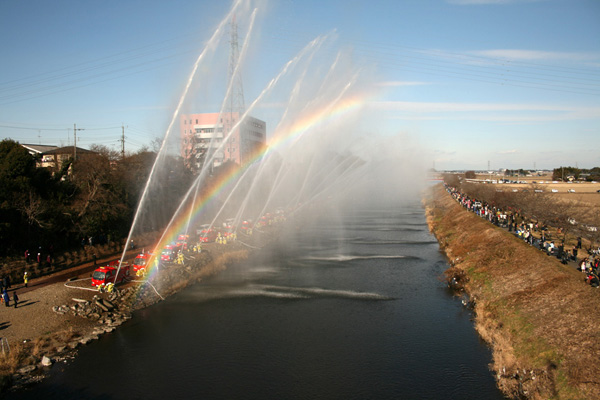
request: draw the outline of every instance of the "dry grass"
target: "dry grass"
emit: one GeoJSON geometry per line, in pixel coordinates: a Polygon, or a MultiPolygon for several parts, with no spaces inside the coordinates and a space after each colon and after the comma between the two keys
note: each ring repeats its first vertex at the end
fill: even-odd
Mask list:
{"type": "Polygon", "coordinates": [[[535,249],[508,233],[465,211],[439,187],[435,203],[438,209],[427,212],[430,226],[446,249],[453,267],[446,275],[459,276],[471,298],[475,300],[476,328],[480,335],[493,348],[493,366],[501,390],[513,397],[521,396],[544,399],[600,398],[600,363],[596,360],[600,350],[600,291],[584,284],[580,273],[535,249]]]}

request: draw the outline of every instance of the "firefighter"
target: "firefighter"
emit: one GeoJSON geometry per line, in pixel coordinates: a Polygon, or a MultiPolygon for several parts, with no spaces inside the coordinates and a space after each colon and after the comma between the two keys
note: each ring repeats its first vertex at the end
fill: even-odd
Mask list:
{"type": "Polygon", "coordinates": [[[110,283],[106,285],[106,290],[108,293],[112,293],[114,288],[114,283],[110,283]]]}
{"type": "Polygon", "coordinates": [[[28,279],[29,281],[28,273],[26,270],[24,273],[24,279],[23,277],[24,283],[24,287],[28,287],[28,279]]]}
{"type": "Polygon", "coordinates": [[[178,264],[184,264],[184,257],[182,252],[180,252],[182,251],[178,252],[177,261],[178,264]]]}

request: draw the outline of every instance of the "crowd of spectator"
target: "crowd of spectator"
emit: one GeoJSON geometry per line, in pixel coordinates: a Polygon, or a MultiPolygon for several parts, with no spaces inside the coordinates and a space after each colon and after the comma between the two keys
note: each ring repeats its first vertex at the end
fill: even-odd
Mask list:
{"type": "Polygon", "coordinates": [[[587,256],[581,253],[582,243],[581,238],[577,238],[577,244],[571,249],[566,249],[563,241],[555,241],[550,235],[546,226],[540,226],[538,222],[529,220],[515,210],[505,210],[480,200],[471,198],[454,187],[444,184],[446,190],[461,206],[493,224],[506,229],[532,246],[543,251],[549,256],[553,256],[557,258],[564,264],[572,263],[585,274],[587,283],[596,288],[600,287],[600,281],[598,277],[598,268],[600,261],[597,252],[590,251],[587,256]]]}

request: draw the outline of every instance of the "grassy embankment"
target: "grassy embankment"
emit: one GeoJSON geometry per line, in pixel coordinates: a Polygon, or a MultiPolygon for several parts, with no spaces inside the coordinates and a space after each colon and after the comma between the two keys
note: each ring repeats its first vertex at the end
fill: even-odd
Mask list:
{"type": "Polygon", "coordinates": [[[466,292],[474,304],[476,330],[493,350],[493,361],[491,365],[501,391],[514,398],[549,399],[585,399],[600,398],[600,290],[592,288],[584,283],[582,273],[562,264],[507,232],[463,209],[439,184],[433,189],[431,197],[426,200],[428,224],[449,258],[451,266],[445,273],[449,280],[455,279],[457,286],[466,292]]]}

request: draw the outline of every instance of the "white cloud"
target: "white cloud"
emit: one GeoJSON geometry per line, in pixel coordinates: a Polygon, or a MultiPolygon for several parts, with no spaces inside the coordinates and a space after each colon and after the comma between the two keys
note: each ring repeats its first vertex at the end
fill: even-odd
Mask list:
{"type": "Polygon", "coordinates": [[[552,60],[564,61],[567,60],[596,60],[600,58],[600,54],[596,53],[586,53],[564,52],[554,52],[534,50],[510,49],[494,49],[490,50],[484,50],[471,52],[472,55],[487,57],[504,59],[508,60],[529,61],[552,60]]]}

